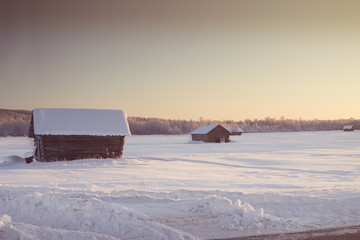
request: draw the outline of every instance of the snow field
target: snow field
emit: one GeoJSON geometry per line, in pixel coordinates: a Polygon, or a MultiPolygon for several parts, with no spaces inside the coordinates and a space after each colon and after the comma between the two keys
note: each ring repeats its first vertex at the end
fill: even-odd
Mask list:
{"type": "Polygon", "coordinates": [[[226,144],[206,144],[191,142],[189,136],[128,136],[123,159],[89,159],[65,162],[25,164],[21,156],[32,150],[31,141],[26,138],[0,138],[0,239],[56,239],[201,239],[226,238],[262,234],[302,231],[323,228],[360,225],[360,134],[356,131],[351,133],[335,132],[324,132],[247,134],[231,138],[233,142],[226,144]]]}

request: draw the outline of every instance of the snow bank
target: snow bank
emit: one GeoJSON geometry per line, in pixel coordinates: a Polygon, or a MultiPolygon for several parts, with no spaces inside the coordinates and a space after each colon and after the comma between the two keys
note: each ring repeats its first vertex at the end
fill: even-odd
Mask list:
{"type": "Polygon", "coordinates": [[[20,164],[25,164],[25,159],[15,155],[11,155],[11,156],[4,157],[0,159],[0,167],[14,166],[20,164]]]}
{"type": "MultiPolygon", "coordinates": [[[[178,191],[170,193],[143,192],[133,191],[118,193],[114,192],[110,194],[99,193],[74,192],[65,190],[20,188],[0,187],[0,193],[1,199],[0,208],[5,213],[3,231],[9,235],[25,235],[29,228],[33,232],[50,232],[54,229],[54,235],[60,238],[65,236],[76,235],[77,239],[88,239],[90,233],[94,233],[93,238],[100,239],[111,239],[112,237],[126,239],[196,239],[190,234],[194,234],[201,238],[220,237],[232,230],[234,235],[238,235],[245,230],[254,233],[268,229],[279,228],[279,224],[285,225],[275,217],[265,214],[262,208],[256,209],[248,203],[242,204],[238,198],[235,202],[226,197],[207,192],[200,193],[196,192],[178,191]],[[13,224],[7,215],[22,223],[13,224]],[[205,225],[198,220],[206,221],[205,225]],[[87,233],[84,237],[79,233],[87,233]],[[191,233],[184,233],[185,230],[191,233]]],[[[46,239],[34,233],[34,239],[46,239]]]]}
{"type": "Polygon", "coordinates": [[[50,188],[10,187],[0,186],[0,205],[1,213],[12,217],[13,221],[6,216],[2,218],[1,230],[9,235],[19,234],[35,236],[34,239],[44,239],[41,234],[48,234],[53,240],[76,235],[75,239],[104,239],[201,239],[219,238],[301,231],[358,224],[360,212],[360,192],[344,192],[324,191],[322,196],[306,196],[302,193],[287,195],[277,193],[247,194],[236,192],[210,191],[197,191],[179,190],[171,192],[158,192],[131,190],[107,192],[71,190],[54,187],[50,188]]]}
{"type": "Polygon", "coordinates": [[[0,239],[17,240],[19,239],[17,232],[14,230],[11,224],[11,217],[5,214],[1,215],[0,216],[0,239]]]}
{"type": "MultiPolygon", "coordinates": [[[[28,224],[44,227],[70,231],[91,232],[98,234],[104,234],[109,237],[128,239],[193,239],[190,234],[186,234],[156,222],[152,221],[149,217],[134,210],[120,205],[103,201],[93,196],[89,196],[85,193],[79,194],[65,194],[62,192],[53,192],[53,191],[42,193],[36,191],[32,192],[21,188],[6,188],[2,187],[0,191],[1,200],[0,205],[0,209],[7,214],[18,220],[28,224]]],[[[5,216],[6,227],[8,227],[9,218],[5,216]]],[[[11,232],[8,234],[15,234],[11,232]]]]}
{"type": "Polygon", "coordinates": [[[10,216],[5,214],[0,216],[0,239],[13,240],[35,240],[44,239],[61,240],[65,239],[70,240],[86,239],[101,240],[115,240],[116,238],[106,235],[87,232],[75,231],[69,231],[62,229],[58,229],[43,227],[39,227],[34,225],[15,222],[13,222],[10,216]]]}
{"type": "Polygon", "coordinates": [[[225,229],[238,230],[242,230],[245,228],[263,228],[266,221],[271,222],[272,219],[264,215],[264,211],[262,208],[258,209],[254,209],[254,207],[248,203],[242,204],[241,200],[237,199],[236,202],[233,202],[228,198],[215,195],[210,195],[202,199],[197,201],[191,206],[190,211],[207,215],[216,216],[219,220],[219,227],[225,229]]]}

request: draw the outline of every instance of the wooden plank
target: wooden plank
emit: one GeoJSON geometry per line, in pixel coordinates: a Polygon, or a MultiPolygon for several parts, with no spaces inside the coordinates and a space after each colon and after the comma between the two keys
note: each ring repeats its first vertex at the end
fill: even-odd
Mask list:
{"type": "Polygon", "coordinates": [[[69,160],[79,159],[86,158],[121,158],[125,141],[125,136],[97,136],[75,135],[66,136],[64,135],[43,135],[42,138],[43,142],[41,145],[44,151],[44,156],[43,154],[42,160],[46,161],[69,160]]]}
{"type": "Polygon", "coordinates": [[[33,114],[32,112],[30,125],[29,130],[29,134],[27,135],[31,138],[35,138],[34,129],[34,125],[33,114]]]}

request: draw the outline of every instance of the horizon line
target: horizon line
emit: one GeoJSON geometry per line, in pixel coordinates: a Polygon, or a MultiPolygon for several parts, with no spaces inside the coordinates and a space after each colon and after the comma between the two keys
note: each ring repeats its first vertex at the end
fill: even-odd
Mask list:
{"type": "MultiPolygon", "coordinates": [[[[186,119],[172,118],[168,117],[168,118],[164,117],[140,116],[130,116],[128,115],[129,118],[142,118],[153,119],[170,120],[191,121],[199,121],[224,122],[228,121],[237,122],[241,122],[249,120],[252,121],[264,120],[269,119],[277,121],[282,120],[291,120],[312,121],[328,121],[343,120],[360,121],[360,117],[359,119],[353,118],[355,117],[346,118],[326,119],[311,118],[304,118],[300,117],[296,118],[289,118],[285,116],[277,117],[279,118],[275,117],[268,116],[260,118],[243,118],[242,120],[226,119],[221,120],[217,119],[210,119],[201,117],[201,116],[196,119],[186,119]]],[[[23,109],[14,109],[0,108],[0,110],[21,111],[27,111],[31,112],[33,110],[23,109]]],[[[85,108],[88,109],[93,109],[91,108],[85,108]]],[[[98,108],[92,108],[95,109],[100,109],[98,108]]]]}

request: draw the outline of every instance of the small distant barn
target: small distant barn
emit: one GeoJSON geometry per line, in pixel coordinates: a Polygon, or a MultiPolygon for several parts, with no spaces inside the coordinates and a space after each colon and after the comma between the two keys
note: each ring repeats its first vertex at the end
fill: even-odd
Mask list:
{"type": "Polygon", "coordinates": [[[237,126],[232,126],[228,127],[224,127],[232,134],[230,135],[241,135],[244,131],[243,129],[237,126]]]}
{"type": "Polygon", "coordinates": [[[354,131],[354,129],[353,125],[344,125],[343,130],[346,131],[354,131]]]}
{"type": "Polygon", "coordinates": [[[195,130],[191,133],[192,139],[194,141],[215,142],[215,143],[226,142],[230,142],[229,136],[231,135],[231,132],[224,127],[220,124],[213,124],[211,125],[204,125],[195,130]]]}
{"type": "Polygon", "coordinates": [[[131,135],[127,120],[126,113],[121,110],[105,110],[85,109],[39,108],[32,111],[31,122],[29,133],[29,137],[34,138],[34,156],[37,161],[52,161],[71,160],[89,158],[121,158],[125,142],[125,136],[131,135]]]}

